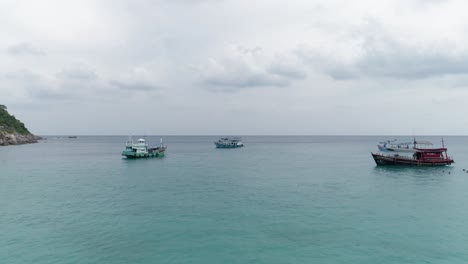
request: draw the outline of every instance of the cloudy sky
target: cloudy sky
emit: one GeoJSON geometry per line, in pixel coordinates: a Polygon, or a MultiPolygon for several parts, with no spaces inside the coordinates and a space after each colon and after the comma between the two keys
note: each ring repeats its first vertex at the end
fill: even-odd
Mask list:
{"type": "Polygon", "coordinates": [[[36,134],[119,135],[136,134],[217,135],[221,134],[264,135],[360,135],[465,135],[468,130],[468,31],[467,1],[436,0],[365,1],[315,0],[117,0],[43,1],[1,0],[0,8],[0,104],[4,104],[36,134]]]}

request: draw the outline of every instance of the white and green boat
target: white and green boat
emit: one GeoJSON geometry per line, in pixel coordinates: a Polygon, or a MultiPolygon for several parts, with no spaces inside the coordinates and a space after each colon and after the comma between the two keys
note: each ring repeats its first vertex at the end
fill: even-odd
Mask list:
{"type": "Polygon", "coordinates": [[[130,137],[129,139],[126,143],[126,146],[122,153],[122,156],[124,156],[128,158],[137,158],[160,157],[164,157],[167,146],[163,145],[162,141],[162,137],[160,146],[156,147],[149,147],[149,146],[144,139],[139,139],[137,143],[134,143],[132,139],[130,137]]]}
{"type": "Polygon", "coordinates": [[[216,148],[237,148],[242,147],[245,145],[241,142],[241,138],[239,137],[223,137],[213,143],[216,145],[216,148]]]}

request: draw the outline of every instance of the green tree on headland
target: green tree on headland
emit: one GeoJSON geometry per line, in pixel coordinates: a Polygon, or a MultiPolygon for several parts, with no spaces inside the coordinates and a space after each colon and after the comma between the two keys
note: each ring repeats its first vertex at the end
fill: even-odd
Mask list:
{"type": "Polygon", "coordinates": [[[15,118],[14,116],[9,114],[5,105],[0,105],[0,131],[12,132],[16,132],[23,135],[30,134],[30,133],[23,123],[15,118]]]}

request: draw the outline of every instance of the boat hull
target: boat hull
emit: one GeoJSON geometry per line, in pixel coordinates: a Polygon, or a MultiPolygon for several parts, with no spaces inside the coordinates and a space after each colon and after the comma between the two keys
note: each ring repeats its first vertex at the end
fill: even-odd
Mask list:
{"type": "Polygon", "coordinates": [[[245,146],[242,144],[223,144],[215,142],[216,148],[239,148],[245,146]]]}
{"type": "Polygon", "coordinates": [[[428,160],[414,159],[402,156],[397,155],[392,156],[379,154],[371,153],[373,158],[377,165],[393,165],[416,166],[445,166],[453,163],[455,162],[451,159],[436,159],[428,160]]]}
{"type": "Polygon", "coordinates": [[[154,157],[159,158],[166,156],[164,152],[157,152],[157,151],[146,153],[139,153],[123,151],[122,154],[122,156],[124,156],[128,158],[150,158],[154,157]]]}

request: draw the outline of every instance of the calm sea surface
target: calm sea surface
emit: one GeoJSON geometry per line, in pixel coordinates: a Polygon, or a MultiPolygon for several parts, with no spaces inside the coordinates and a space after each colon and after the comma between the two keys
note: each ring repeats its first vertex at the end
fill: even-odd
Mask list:
{"type": "MultiPolygon", "coordinates": [[[[10,264],[23,263],[201,263],[380,263],[468,263],[468,174],[462,170],[468,168],[468,137],[445,137],[445,143],[457,163],[449,167],[437,168],[412,168],[376,167],[369,152],[376,151],[376,142],[397,137],[242,137],[246,147],[238,149],[215,149],[213,142],[217,137],[164,137],[168,148],[166,157],[161,159],[125,160],[120,155],[127,137],[80,137],[76,139],[50,137],[38,144],[0,147],[0,263],[10,264]]],[[[419,139],[440,143],[440,137],[420,137],[419,139]]],[[[148,142],[159,143],[159,137],[146,137],[148,142]]]]}

